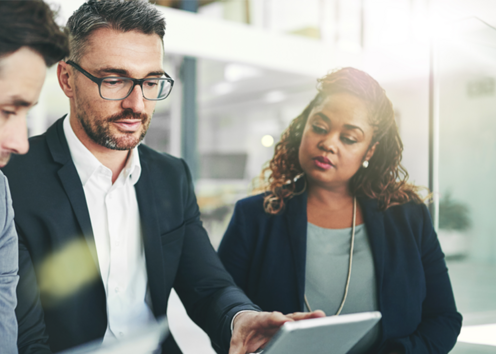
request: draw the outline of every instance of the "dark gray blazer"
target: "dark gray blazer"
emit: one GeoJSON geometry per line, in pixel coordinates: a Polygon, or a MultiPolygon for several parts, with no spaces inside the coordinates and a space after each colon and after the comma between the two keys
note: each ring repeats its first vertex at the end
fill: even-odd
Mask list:
{"type": "MultiPolygon", "coordinates": [[[[4,170],[10,181],[16,216],[15,220],[19,236],[20,282],[18,289],[18,305],[16,312],[19,323],[19,353],[48,353],[60,351],[93,340],[103,338],[107,325],[106,297],[100,275],[89,214],[81,181],[71,158],[60,119],[42,135],[30,139],[30,152],[23,156],[16,156],[4,170]]],[[[230,322],[236,312],[246,309],[257,309],[235,285],[218,258],[201,223],[190,173],[184,161],[140,145],[139,150],[142,173],[135,186],[141,219],[149,287],[154,315],[158,317],[165,315],[171,287],[175,288],[189,315],[210,337],[217,351],[227,352],[230,340],[230,322]]],[[[163,354],[174,352],[166,341],[163,354]]]]}
{"type": "Polygon", "coordinates": [[[17,353],[16,340],[17,342],[17,323],[14,310],[16,306],[16,288],[18,281],[18,242],[14,222],[14,213],[12,207],[12,202],[6,177],[0,171],[0,348],[2,353],[9,354],[17,353]]]}

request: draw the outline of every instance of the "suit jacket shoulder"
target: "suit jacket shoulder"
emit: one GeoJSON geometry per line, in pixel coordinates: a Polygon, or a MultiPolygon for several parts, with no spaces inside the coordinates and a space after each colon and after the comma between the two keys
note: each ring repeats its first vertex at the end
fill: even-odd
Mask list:
{"type": "Polygon", "coordinates": [[[185,164],[183,159],[173,156],[167,153],[162,153],[155,150],[151,148],[144,144],[139,144],[138,149],[141,163],[143,161],[146,163],[150,164],[153,170],[162,171],[168,173],[178,173],[184,175],[185,171],[185,164]],[[167,171],[163,171],[164,168],[168,169],[167,171]]]}
{"type": "Polygon", "coordinates": [[[2,350],[6,353],[17,353],[17,323],[14,310],[17,302],[15,289],[18,281],[18,242],[13,220],[14,216],[7,179],[0,171],[0,320],[0,343],[2,343],[2,350]]]}

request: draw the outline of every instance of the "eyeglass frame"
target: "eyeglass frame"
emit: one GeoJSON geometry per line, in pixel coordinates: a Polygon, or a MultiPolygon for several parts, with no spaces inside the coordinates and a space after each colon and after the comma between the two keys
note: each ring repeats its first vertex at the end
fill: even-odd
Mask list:
{"type": "Polygon", "coordinates": [[[94,76],[85,70],[80,66],[71,60],[65,62],[70,65],[76,69],[92,81],[98,85],[100,97],[105,100],[118,101],[126,99],[131,94],[137,84],[141,89],[143,97],[147,100],[154,101],[160,101],[165,99],[169,96],[173,88],[174,80],[164,71],[165,78],[160,78],[170,82],[171,87],[167,95],[163,98],[150,99],[144,96],[144,93],[142,85],[145,81],[154,80],[153,78],[136,79],[127,77],[107,76],[108,77],[99,78],[94,76]],[[101,83],[106,79],[123,79],[128,80],[133,82],[133,86],[125,97],[118,99],[104,98],[101,92],[101,83]]]}

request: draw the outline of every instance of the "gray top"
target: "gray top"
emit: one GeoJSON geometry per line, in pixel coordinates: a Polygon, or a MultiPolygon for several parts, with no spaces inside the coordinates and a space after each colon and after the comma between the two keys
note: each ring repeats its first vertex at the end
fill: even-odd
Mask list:
{"type": "MultiPolygon", "coordinates": [[[[335,315],[340,305],[344,294],[348,270],[351,235],[352,228],[338,229],[327,229],[308,223],[307,232],[307,249],[306,262],[305,293],[312,310],[321,309],[328,315],[335,315]]],[[[378,310],[375,271],[372,252],[370,247],[365,224],[356,226],[351,278],[348,295],[341,314],[346,314],[378,310]]],[[[376,324],[347,354],[367,353],[379,338],[380,326],[376,324]]]]}
{"type": "Polygon", "coordinates": [[[14,223],[14,215],[10,193],[7,180],[4,174],[0,170],[0,343],[1,353],[10,354],[17,353],[17,323],[14,310],[17,304],[16,297],[16,288],[18,281],[18,241],[14,223]]]}

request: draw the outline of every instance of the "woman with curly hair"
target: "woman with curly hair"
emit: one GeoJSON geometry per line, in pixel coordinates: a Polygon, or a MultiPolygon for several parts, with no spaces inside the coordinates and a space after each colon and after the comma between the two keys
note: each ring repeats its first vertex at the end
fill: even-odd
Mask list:
{"type": "Polygon", "coordinates": [[[292,121],[276,146],[274,156],[262,173],[265,183],[264,193],[241,200],[236,205],[233,216],[219,249],[220,258],[237,283],[253,301],[265,311],[279,311],[285,313],[322,309],[329,315],[373,311],[382,312],[382,321],[357,343],[349,353],[448,353],[456,342],[461,326],[461,315],[457,312],[445,261],[427,209],[418,193],[419,188],[407,182],[408,174],[400,164],[403,148],[394,117],[392,104],[379,84],[367,74],[354,68],[344,68],[333,72],[319,80],[318,93],[300,115],[292,121]]]}

